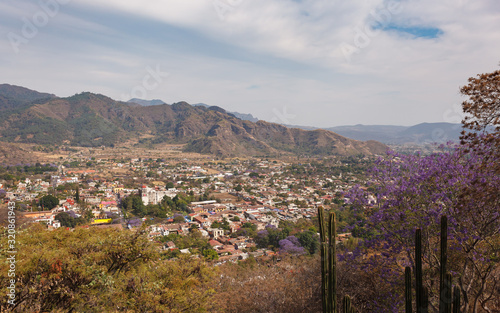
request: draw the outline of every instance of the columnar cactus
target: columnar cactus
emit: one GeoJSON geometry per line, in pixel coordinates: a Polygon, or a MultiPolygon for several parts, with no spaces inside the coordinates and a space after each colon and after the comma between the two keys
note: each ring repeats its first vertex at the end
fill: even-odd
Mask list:
{"type": "MultiPolygon", "coordinates": [[[[324,209],[319,206],[318,211],[319,226],[321,245],[321,263],[322,285],[322,305],[324,313],[333,313],[337,312],[337,301],[336,297],[337,291],[337,275],[336,271],[337,266],[336,247],[336,217],[334,212],[330,212],[328,218],[328,230],[325,225],[324,216],[324,209]]],[[[354,312],[354,310],[350,304],[350,297],[349,300],[349,304],[350,312],[354,312]]]]}
{"type": "Polygon", "coordinates": [[[355,313],[355,309],[352,306],[350,297],[347,294],[343,299],[343,313],[355,313]]]}
{"type": "Polygon", "coordinates": [[[412,313],[412,294],[411,289],[412,285],[411,272],[411,268],[409,267],[405,267],[405,313],[412,313]]]}
{"type": "Polygon", "coordinates": [[[422,305],[421,309],[419,313],[428,313],[429,301],[429,295],[428,290],[426,287],[422,287],[422,305]]]}
{"type": "MultiPolygon", "coordinates": [[[[441,219],[440,258],[440,275],[439,298],[439,313],[460,313],[460,291],[458,287],[452,288],[452,275],[446,272],[447,254],[447,219],[445,215],[441,219]]],[[[415,233],[415,278],[416,300],[417,313],[427,313],[429,305],[429,297],[427,288],[423,287],[422,278],[422,254],[421,233],[421,229],[417,229],[415,233]]],[[[411,303],[411,275],[408,267],[405,271],[405,296],[406,312],[412,312],[411,303]]]]}
{"type": "Polygon", "coordinates": [[[450,273],[446,273],[443,284],[443,289],[442,294],[443,300],[442,298],[443,303],[444,313],[452,313],[452,277],[450,273]]]}
{"type": "Polygon", "coordinates": [[[324,211],[323,207],[318,207],[318,218],[320,238],[320,243],[321,265],[322,285],[321,290],[322,288],[322,304],[323,312],[328,312],[328,267],[326,235],[326,228],[324,224],[324,211]]]}
{"type": "Polygon", "coordinates": [[[439,303],[439,313],[448,313],[447,308],[451,298],[447,296],[447,292],[446,279],[446,273],[447,251],[447,220],[446,216],[441,216],[441,229],[440,252],[440,272],[439,303]]]}
{"type": "Polygon", "coordinates": [[[416,301],[417,313],[421,313],[424,312],[423,284],[422,279],[422,254],[421,233],[421,229],[417,229],[415,233],[415,271],[416,293],[416,301]]]}
{"type": "Polygon", "coordinates": [[[325,243],[321,243],[321,263],[322,285],[322,302],[323,312],[327,313],[329,308],[328,307],[328,295],[329,291],[328,284],[328,261],[327,254],[328,256],[327,244],[325,243]]]}
{"type": "Polygon", "coordinates": [[[336,270],[337,266],[336,249],[336,217],[334,212],[330,212],[329,217],[329,233],[328,231],[329,239],[329,251],[328,283],[328,291],[329,289],[328,298],[328,313],[335,313],[337,309],[336,295],[337,291],[337,275],[336,270]]]}
{"type": "Polygon", "coordinates": [[[453,313],[460,313],[460,295],[461,297],[460,288],[457,286],[455,286],[453,290],[453,313]]]}

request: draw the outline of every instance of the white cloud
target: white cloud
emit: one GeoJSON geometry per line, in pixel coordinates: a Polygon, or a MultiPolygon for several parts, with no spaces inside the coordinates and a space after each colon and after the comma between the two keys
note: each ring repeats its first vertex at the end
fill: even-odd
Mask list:
{"type": "MultiPolygon", "coordinates": [[[[357,30],[365,31],[376,18],[402,25],[436,27],[443,30],[445,38],[458,36],[465,39],[476,39],[466,45],[476,47],[478,43],[484,45],[483,36],[477,36],[477,32],[485,32],[484,25],[489,20],[491,25],[498,24],[499,6],[493,1],[456,1],[448,0],[441,2],[425,0],[404,1],[400,2],[379,0],[356,2],[348,1],[315,0],[301,1],[279,0],[242,0],[227,2],[223,0],[161,1],[147,1],[137,0],[121,1],[117,0],[105,1],[89,0],[85,4],[122,10],[132,14],[138,14],[159,20],[169,24],[190,28],[205,34],[214,40],[239,46],[254,51],[297,61],[330,66],[338,70],[344,69],[347,62],[339,49],[342,42],[354,45],[357,30]],[[225,3],[230,9],[225,11],[224,20],[220,20],[212,3],[225,3]],[[388,13],[396,3],[402,7],[401,13],[388,13]],[[235,3],[233,7],[226,3],[235,3]]],[[[446,48],[443,44],[435,41],[402,39],[384,34],[379,34],[370,39],[368,47],[361,49],[370,52],[371,44],[380,39],[392,47],[383,53],[391,58],[394,47],[409,46],[415,48],[426,49],[431,57],[446,48]]],[[[495,35],[499,33],[498,28],[488,30],[495,35]]]]}

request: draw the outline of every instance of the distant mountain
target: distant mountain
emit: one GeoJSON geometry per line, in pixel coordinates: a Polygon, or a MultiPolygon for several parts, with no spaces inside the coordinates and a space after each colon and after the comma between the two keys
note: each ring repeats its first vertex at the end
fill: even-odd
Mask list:
{"type": "MultiPolygon", "coordinates": [[[[232,112],[228,111],[227,113],[229,113],[242,120],[250,121],[252,122],[256,122],[260,120],[251,114],[248,114],[236,112],[232,112]]],[[[196,103],[198,104],[194,104],[194,106],[200,106],[204,107],[209,108],[210,106],[204,103],[196,103]]]]}
{"type": "Polygon", "coordinates": [[[146,100],[135,98],[133,98],[126,102],[131,103],[135,103],[140,105],[142,106],[161,105],[166,103],[161,100],[157,99],[150,100],[146,100]]]}
{"type": "Polygon", "coordinates": [[[297,128],[305,130],[313,130],[320,129],[322,128],[310,126],[293,125],[285,124],[281,124],[289,128],[297,128]]]}
{"type": "Polygon", "coordinates": [[[352,139],[361,140],[375,140],[387,144],[417,144],[440,143],[445,143],[449,141],[458,141],[462,129],[461,124],[443,123],[422,123],[417,125],[411,126],[372,125],[364,125],[342,126],[327,128],[329,130],[352,139]]]}
{"type": "Polygon", "coordinates": [[[247,114],[235,112],[227,112],[232,114],[241,120],[245,120],[248,121],[255,122],[259,121],[259,119],[255,117],[251,114],[247,114]]]}
{"type": "MultiPolygon", "coordinates": [[[[233,116],[242,120],[247,120],[252,122],[256,122],[259,120],[250,114],[247,114],[235,112],[229,112],[217,106],[210,106],[204,103],[196,103],[198,104],[193,104],[193,106],[199,106],[211,109],[211,110],[215,110],[223,113],[227,113],[233,115],[233,116]]],[[[142,106],[147,106],[156,105],[167,104],[161,100],[156,99],[154,100],[146,100],[134,98],[126,102],[130,103],[134,103],[138,104],[142,106]]]]}
{"type": "MultiPolygon", "coordinates": [[[[346,138],[330,131],[322,130],[305,131],[263,121],[253,122],[242,120],[216,106],[192,106],[185,102],[144,106],[114,100],[103,95],[86,92],[65,98],[50,97],[26,103],[22,99],[8,98],[25,104],[21,107],[5,108],[0,116],[0,141],[46,144],[58,144],[67,143],[80,146],[112,146],[133,138],[144,144],[172,143],[185,144],[185,151],[215,154],[221,156],[238,156],[296,154],[323,155],[382,154],[387,150],[386,145],[373,141],[363,142],[346,138]]],[[[9,87],[5,93],[0,92],[1,98],[13,94],[9,87]]]]}
{"type": "Polygon", "coordinates": [[[55,98],[55,95],[46,93],[41,93],[23,87],[15,86],[7,84],[0,84],[0,111],[7,110],[15,109],[19,109],[28,104],[34,101],[45,99],[50,99],[55,98]]]}
{"type": "Polygon", "coordinates": [[[26,103],[41,99],[53,98],[57,97],[55,95],[46,93],[42,93],[28,89],[28,88],[17,86],[6,84],[0,84],[0,94],[4,97],[16,100],[22,102],[26,103]]]}
{"type": "Polygon", "coordinates": [[[359,125],[347,126],[342,126],[327,128],[326,129],[339,133],[346,137],[355,139],[360,140],[378,140],[385,143],[390,142],[392,143],[394,139],[398,137],[398,133],[399,133],[407,129],[409,127],[401,126],[379,125],[359,125]],[[362,138],[368,138],[366,139],[360,139],[362,138]]]}
{"type": "Polygon", "coordinates": [[[207,108],[211,106],[210,105],[203,103],[195,103],[197,104],[193,104],[193,106],[199,106],[207,108]]]}
{"type": "Polygon", "coordinates": [[[221,121],[212,126],[205,137],[194,140],[187,146],[186,150],[204,153],[223,154],[227,151],[235,151],[235,155],[243,155],[268,154],[296,153],[312,155],[324,155],[383,154],[387,150],[386,146],[374,141],[363,142],[349,139],[329,131],[323,130],[307,131],[295,128],[288,128],[282,125],[260,121],[256,123],[236,119],[221,121]]]}

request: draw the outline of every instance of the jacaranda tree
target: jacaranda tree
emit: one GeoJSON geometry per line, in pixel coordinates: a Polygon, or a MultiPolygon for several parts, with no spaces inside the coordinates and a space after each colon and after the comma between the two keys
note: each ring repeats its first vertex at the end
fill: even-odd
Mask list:
{"type": "MultiPolygon", "coordinates": [[[[359,188],[352,189],[348,195],[352,208],[358,214],[364,229],[371,229],[371,236],[349,257],[354,260],[350,264],[377,272],[381,279],[382,285],[396,292],[401,287],[403,266],[410,266],[415,269],[413,250],[415,229],[422,228],[423,269],[432,309],[437,310],[440,262],[438,244],[439,220],[442,215],[448,216],[449,270],[455,279],[452,283],[460,288],[462,299],[461,312],[500,312],[499,294],[500,278],[500,86],[500,70],[468,79],[468,84],[460,89],[461,94],[469,98],[462,103],[465,115],[461,145],[444,147],[441,152],[426,156],[389,153],[387,158],[381,159],[372,171],[369,190],[374,190],[376,201],[369,201],[369,192],[359,188]]],[[[402,311],[401,300],[402,292],[399,299],[373,304],[377,311],[402,311]]]]}
{"type": "MultiPolygon", "coordinates": [[[[438,246],[439,220],[442,215],[448,216],[449,222],[450,263],[449,268],[454,277],[459,277],[453,283],[459,287],[463,295],[463,303],[462,307],[464,312],[494,312],[493,306],[498,296],[499,275],[500,223],[499,196],[494,202],[490,198],[482,200],[472,196],[480,188],[491,190],[500,190],[500,178],[493,169],[489,171],[487,167],[483,167],[484,157],[473,152],[466,152],[462,146],[428,156],[389,154],[388,158],[380,160],[371,173],[371,184],[376,191],[376,203],[368,203],[368,193],[355,187],[348,196],[354,209],[368,218],[368,226],[376,230],[377,234],[358,248],[352,256],[354,258],[364,256],[357,264],[371,270],[382,269],[380,277],[383,283],[397,291],[402,281],[402,266],[414,266],[414,257],[413,253],[415,228],[422,228],[423,261],[432,307],[437,308],[437,288],[439,284],[439,251],[438,246]]],[[[401,302],[395,301],[392,310],[396,311],[401,302]]],[[[379,309],[385,311],[388,307],[379,309]]]]}

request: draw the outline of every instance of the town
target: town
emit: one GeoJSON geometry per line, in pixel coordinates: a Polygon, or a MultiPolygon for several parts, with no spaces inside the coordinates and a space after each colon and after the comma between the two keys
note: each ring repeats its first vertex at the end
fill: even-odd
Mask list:
{"type": "MultiPolygon", "coordinates": [[[[0,177],[0,192],[4,202],[15,202],[25,221],[31,223],[42,223],[49,230],[64,227],[71,229],[75,227],[110,227],[146,231],[150,240],[161,242],[161,248],[170,259],[182,254],[199,254],[222,263],[256,257],[277,255],[278,244],[258,239],[268,228],[281,229],[287,225],[301,225],[303,230],[313,227],[312,219],[316,218],[318,206],[337,209],[344,204],[344,193],[354,185],[363,183],[365,170],[374,160],[368,157],[290,158],[285,161],[271,158],[236,158],[219,160],[199,155],[195,157],[178,154],[169,154],[165,157],[134,157],[107,147],[104,152],[94,148],[71,149],[51,163],[21,164],[3,167],[0,177]]],[[[340,235],[338,240],[347,240],[351,234],[347,233],[340,235]]]]}

